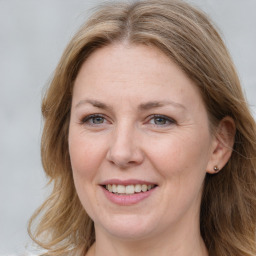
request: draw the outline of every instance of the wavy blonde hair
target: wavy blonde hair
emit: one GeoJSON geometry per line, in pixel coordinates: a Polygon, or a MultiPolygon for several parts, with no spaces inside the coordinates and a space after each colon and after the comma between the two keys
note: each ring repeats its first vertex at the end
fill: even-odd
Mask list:
{"type": "Polygon", "coordinates": [[[206,175],[202,199],[200,221],[201,234],[207,247],[210,256],[256,256],[255,236],[256,226],[256,134],[255,121],[251,115],[241,89],[239,80],[228,52],[221,38],[207,16],[202,12],[182,1],[174,0],[149,0],[132,3],[111,3],[101,6],[81,28],[68,45],[56,69],[51,84],[44,97],[42,104],[42,113],[45,121],[42,139],[41,150],[43,167],[53,186],[52,192],[49,197],[31,218],[29,225],[29,232],[33,240],[48,252],[44,255],[72,255],[80,252],[85,253],[95,240],[94,226],[92,221],[83,208],[78,198],[74,185],[68,149],[68,132],[72,95],[72,87],[81,65],[92,52],[100,48],[115,42],[127,41],[131,44],[141,44],[155,46],[172,59],[198,87],[206,106],[211,126],[215,127],[223,117],[230,116],[235,120],[236,130],[234,149],[231,158],[222,171],[215,175],[206,175]],[[33,223],[37,225],[35,229],[33,223]]]}

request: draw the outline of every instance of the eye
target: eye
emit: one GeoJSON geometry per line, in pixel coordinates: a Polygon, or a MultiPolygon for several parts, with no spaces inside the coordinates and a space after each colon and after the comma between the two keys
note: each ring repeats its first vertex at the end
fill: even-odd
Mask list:
{"type": "Polygon", "coordinates": [[[100,125],[106,122],[106,120],[103,116],[98,114],[93,114],[95,115],[90,115],[83,118],[81,121],[82,124],[95,125],[100,125]]]}
{"type": "Polygon", "coordinates": [[[163,115],[154,115],[150,118],[149,123],[156,126],[167,126],[173,124],[174,124],[177,122],[171,118],[168,117],[163,115]]]}

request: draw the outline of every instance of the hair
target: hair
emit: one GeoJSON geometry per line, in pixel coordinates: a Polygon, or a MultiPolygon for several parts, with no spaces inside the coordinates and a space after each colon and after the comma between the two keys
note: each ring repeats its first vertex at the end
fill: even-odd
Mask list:
{"type": "Polygon", "coordinates": [[[235,68],[227,49],[213,24],[203,12],[180,0],[145,0],[132,3],[108,3],[101,6],[79,30],[68,45],[56,69],[50,85],[43,99],[42,106],[42,113],[45,121],[41,145],[42,164],[52,186],[52,193],[30,219],[29,228],[29,233],[33,240],[48,252],[43,255],[72,255],[80,250],[85,254],[95,240],[94,226],[92,221],[81,204],[74,186],[68,148],[68,132],[73,86],[76,77],[82,64],[90,54],[100,48],[114,43],[123,42],[153,46],[159,49],[180,67],[199,89],[209,116],[209,122],[213,128],[226,116],[232,117],[236,126],[235,140],[232,155],[222,171],[215,175],[206,174],[202,196],[200,215],[200,224],[201,234],[210,256],[249,256],[256,255],[255,235],[256,231],[256,126],[243,94],[235,68]]]}

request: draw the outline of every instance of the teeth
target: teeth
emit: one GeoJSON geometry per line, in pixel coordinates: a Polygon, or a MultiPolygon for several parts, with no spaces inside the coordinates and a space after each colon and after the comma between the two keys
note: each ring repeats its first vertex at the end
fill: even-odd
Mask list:
{"type": "MultiPolygon", "coordinates": [[[[112,186],[112,191],[113,193],[117,193],[117,187],[114,183],[112,186]]],[[[109,186],[111,186],[110,184],[109,186]]],[[[110,190],[109,189],[109,191],[110,191],[110,190]]]]}
{"type": "Polygon", "coordinates": [[[147,184],[140,185],[142,184],[130,185],[125,186],[123,185],[109,184],[104,187],[110,192],[118,194],[132,194],[136,193],[145,192],[149,190],[150,190],[156,186],[154,185],[145,185],[147,184]]]}
{"type": "Polygon", "coordinates": [[[134,192],[134,186],[132,185],[128,185],[127,187],[126,185],[125,191],[126,189],[126,194],[134,194],[135,190],[134,192]]]}
{"type": "Polygon", "coordinates": [[[143,183],[142,187],[142,191],[145,192],[147,191],[147,185],[144,185],[143,183]]]}
{"type": "Polygon", "coordinates": [[[135,192],[139,193],[139,191],[140,193],[142,189],[140,184],[136,184],[135,187],[135,192]]]}
{"type": "Polygon", "coordinates": [[[112,187],[109,183],[107,186],[107,190],[110,192],[114,191],[112,189],[112,187]]]}
{"type": "Polygon", "coordinates": [[[124,185],[117,185],[117,193],[122,194],[120,193],[125,193],[126,191],[126,189],[124,185]]]}

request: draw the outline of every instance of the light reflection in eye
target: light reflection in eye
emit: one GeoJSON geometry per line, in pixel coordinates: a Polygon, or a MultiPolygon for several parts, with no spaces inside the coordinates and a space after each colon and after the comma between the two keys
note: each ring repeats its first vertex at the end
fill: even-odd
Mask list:
{"type": "MultiPolygon", "coordinates": [[[[176,123],[176,121],[169,117],[162,115],[153,115],[149,117],[148,122],[149,124],[157,126],[166,126],[171,125],[176,123]]],[[[105,117],[99,114],[94,114],[85,117],[81,120],[81,124],[96,125],[100,125],[106,123],[107,121],[105,117]]]]}
{"type": "Polygon", "coordinates": [[[102,124],[107,121],[105,119],[103,116],[99,115],[90,115],[88,116],[84,118],[83,118],[81,122],[84,124],[89,123],[87,124],[96,125],[102,124]]]}
{"type": "Polygon", "coordinates": [[[160,126],[164,126],[176,123],[174,120],[166,116],[160,115],[155,115],[150,119],[149,123],[155,125],[160,126]]]}

